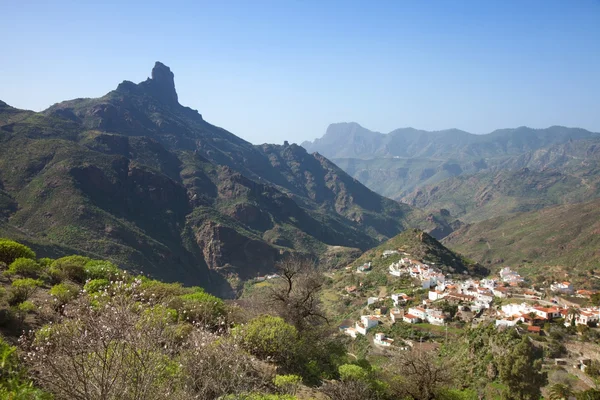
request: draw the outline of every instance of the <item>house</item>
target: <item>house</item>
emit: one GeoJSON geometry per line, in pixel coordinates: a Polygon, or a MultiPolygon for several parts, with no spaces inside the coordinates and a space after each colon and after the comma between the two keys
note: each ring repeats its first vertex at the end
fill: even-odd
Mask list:
{"type": "Polygon", "coordinates": [[[427,322],[428,322],[433,325],[444,325],[446,319],[446,315],[440,310],[434,310],[428,309],[427,312],[427,322]]]}
{"type": "Polygon", "coordinates": [[[357,268],[357,273],[367,273],[371,271],[372,269],[371,261],[362,265],[357,268]]]}
{"type": "Polygon", "coordinates": [[[444,292],[437,290],[430,290],[428,296],[429,300],[434,301],[441,299],[441,298],[445,297],[446,294],[444,292]]]}
{"type": "Polygon", "coordinates": [[[345,328],[344,333],[347,335],[353,338],[356,338],[358,333],[357,329],[351,327],[346,329],[345,328]]]}
{"type": "Polygon", "coordinates": [[[398,293],[396,294],[392,294],[391,297],[393,301],[394,306],[398,306],[400,304],[405,304],[407,301],[413,299],[404,293],[398,293]]]}
{"type": "Polygon", "coordinates": [[[520,320],[520,319],[509,317],[510,318],[501,319],[497,319],[495,322],[496,327],[514,327],[520,320]]]}
{"type": "Polygon", "coordinates": [[[403,271],[402,267],[400,263],[392,263],[389,267],[388,269],[390,274],[394,276],[400,277],[403,273],[403,271]]]}
{"type": "Polygon", "coordinates": [[[369,297],[367,300],[367,305],[371,305],[376,303],[380,300],[379,299],[378,297],[369,297]]]}
{"type": "Polygon", "coordinates": [[[496,297],[503,298],[507,298],[509,294],[508,289],[504,287],[495,287],[493,290],[493,295],[496,297]]]}
{"type": "Polygon", "coordinates": [[[347,286],[345,287],[345,291],[348,293],[352,293],[356,292],[357,288],[357,287],[353,285],[354,286],[347,286]]]}
{"type": "Polygon", "coordinates": [[[390,320],[394,323],[400,320],[402,320],[404,313],[403,311],[398,308],[392,308],[390,311],[390,320]]]}
{"type": "Polygon", "coordinates": [[[528,326],[527,329],[528,333],[531,333],[540,335],[542,331],[540,326],[528,326]]]}
{"type": "Polygon", "coordinates": [[[561,313],[559,309],[555,307],[545,308],[546,307],[541,307],[537,306],[539,307],[533,307],[532,311],[545,320],[551,320],[555,318],[559,318],[561,317],[561,313]]]}
{"type": "Polygon", "coordinates": [[[376,333],[374,339],[374,344],[385,347],[390,347],[392,344],[394,340],[386,337],[385,334],[381,333],[376,333]]]}
{"type": "Polygon", "coordinates": [[[357,332],[363,335],[366,335],[368,330],[378,325],[379,324],[379,320],[376,316],[370,315],[363,315],[360,322],[357,322],[355,328],[357,332]]]}
{"type": "Polygon", "coordinates": [[[403,321],[407,323],[414,324],[420,322],[420,318],[414,315],[410,314],[404,314],[403,319],[403,321]]]}
{"type": "Polygon", "coordinates": [[[573,285],[569,282],[565,281],[566,282],[554,282],[550,287],[551,291],[556,292],[568,294],[570,294],[574,293],[573,285]]]}
{"type": "Polygon", "coordinates": [[[422,320],[426,320],[427,316],[427,311],[425,308],[421,307],[412,307],[408,309],[408,314],[410,314],[422,320]]]}

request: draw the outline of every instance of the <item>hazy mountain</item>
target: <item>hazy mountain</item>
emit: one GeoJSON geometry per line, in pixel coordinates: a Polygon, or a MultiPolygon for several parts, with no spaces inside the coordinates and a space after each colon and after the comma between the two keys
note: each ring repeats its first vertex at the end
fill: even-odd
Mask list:
{"type": "Polygon", "coordinates": [[[172,71],[162,63],[156,63],[150,78],[139,84],[126,81],[101,98],[72,100],[59,103],[40,113],[15,109],[0,102],[0,233],[23,240],[41,252],[70,253],[77,251],[112,258],[128,269],[139,269],[161,278],[208,286],[223,293],[229,283],[270,271],[278,258],[291,250],[321,255],[369,248],[414,224],[446,233],[451,229],[442,218],[435,218],[372,192],[321,155],[311,155],[298,145],[253,145],[227,131],[206,122],[198,112],[179,104],[172,71]]]}
{"type": "Polygon", "coordinates": [[[436,158],[446,160],[469,160],[519,154],[555,144],[579,139],[600,138],[600,134],[577,128],[554,126],[544,129],[534,129],[526,127],[511,129],[501,129],[485,135],[477,135],[455,129],[451,129],[431,132],[412,128],[401,128],[385,134],[368,130],[355,122],[331,124],[323,137],[312,142],[305,142],[301,145],[310,152],[318,152],[331,159],[346,158],[359,158],[366,159],[386,157],[423,158],[436,158]]]}

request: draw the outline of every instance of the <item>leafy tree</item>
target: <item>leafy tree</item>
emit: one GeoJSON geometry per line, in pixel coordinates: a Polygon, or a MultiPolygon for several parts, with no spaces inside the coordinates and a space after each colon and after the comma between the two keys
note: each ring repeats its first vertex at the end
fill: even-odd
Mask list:
{"type": "Polygon", "coordinates": [[[7,273],[11,275],[21,275],[21,276],[34,278],[38,277],[40,272],[41,272],[42,268],[35,260],[28,258],[23,257],[19,257],[12,262],[9,266],[7,273]]]}
{"type": "Polygon", "coordinates": [[[344,364],[339,367],[339,373],[341,381],[362,380],[366,380],[368,376],[368,372],[361,367],[357,365],[351,364],[344,364]]]}
{"type": "Polygon", "coordinates": [[[508,388],[504,395],[506,399],[525,400],[538,400],[541,396],[541,387],[545,385],[547,381],[547,374],[542,372],[542,360],[536,357],[535,349],[527,338],[523,338],[521,342],[510,351],[510,353],[500,358],[498,367],[501,380],[508,388]]]}
{"type": "Polygon", "coordinates": [[[568,385],[559,383],[555,383],[549,388],[548,393],[548,400],[568,400],[573,394],[572,390],[568,385]]]}
{"type": "Polygon", "coordinates": [[[0,239],[0,262],[3,262],[8,265],[10,264],[18,258],[24,258],[35,259],[36,255],[30,248],[19,243],[12,241],[13,240],[0,239]]]}

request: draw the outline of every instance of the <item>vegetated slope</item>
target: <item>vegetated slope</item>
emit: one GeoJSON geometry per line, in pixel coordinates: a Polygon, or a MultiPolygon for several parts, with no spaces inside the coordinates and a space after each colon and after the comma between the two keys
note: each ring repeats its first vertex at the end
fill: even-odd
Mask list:
{"type": "MultiPolygon", "coordinates": [[[[529,267],[562,266],[563,270],[571,272],[582,272],[587,268],[599,267],[600,261],[600,199],[585,203],[564,205],[548,208],[538,211],[499,217],[465,226],[443,240],[443,244],[487,266],[496,267],[507,265],[519,267],[526,273],[529,267]]],[[[537,267],[537,272],[544,272],[537,267]]]]}
{"type": "Polygon", "coordinates": [[[445,273],[458,274],[464,274],[466,273],[479,276],[484,276],[489,272],[482,266],[449,249],[437,240],[428,234],[417,229],[409,229],[390,239],[384,243],[366,252],[351,265],[355,268],[367,262],[371,262],[374,269],[381,269],[386,273],[390,263],[403,256],[402,255],[383,258],[382,255],[385,250],[397,250],[408,253],[410,258],[427,261],[433,263],[445,273]]]}
{"type": "Polygon", "coordinates": [[[553,126],[546,129],[535,129],[524,127],[497,130],[489,134],[477,135],[455,129],[451,129],[431,132],[412,128],[401,128],[386,134],[371,131],[353,122],[331,124],[322,138],[301,143],[309,152],[318,152],[329,158],[359,158],[366,159],[386,157],[433,158],[448,160],[452,159],[459,160],[489,158],[521,154],[559,143],[582,139],[600,138],[600,133],[590,132],[584,129],[553,126]]]}
{"type": "Polygon", "coordinates": [[[351,253],[356,248],[367,249],[414,224],[437,228],[424,214],[372,192],[322,156],[309,154],[298,145],[253,145],[220,128],[207,123],[197,111],[179,105],[172,72],[161,63],[156,63],[150,78],[140,84],[124,81],[113,91],[98,99],[77,99],[59,103],[40,113],[16,109],[0,103],[0,175],[1,235],[12,237],[15,233],[38,251],[45,247],[76,249],[80,252],[109,258],[130,269],[138,269],[157,277],[210,287],[224,294],[228,285],[222,278],[245,279],[270,271],[279,257],[290,250],[331,256],[332,248],[351,253]]]}
{"type": "Polygon", "coordinates": [[[427,209],[447,208],[452,214],[464,221],[478,221],[510,213],[536,210],[547,206],[587,201],[600,197],[600,139],[571,141],[544,148],[517,156],[504,159],[486,171],[452,178],[416,189],[401,199],[409,204],[427,209]]]}

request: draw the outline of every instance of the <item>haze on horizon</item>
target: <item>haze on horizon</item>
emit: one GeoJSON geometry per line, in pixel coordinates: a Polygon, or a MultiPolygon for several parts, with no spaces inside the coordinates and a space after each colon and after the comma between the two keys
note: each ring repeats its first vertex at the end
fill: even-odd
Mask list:
{"type": "Polygon", "coordinates": [[[371,130],[383,132],[406,126],[430,130],[456,128],[475,133],[487,133],[496,129],[526,125],[537,129],[559,124],[600,132],[600,0],[560,1],[436,1],[428,3],[385,1],[374,4],[340,1],[322,2],[240,1],[208,2],[117,2],[108,4],[67,1],[0,2],[3,16],[0,33],[4,39],[0,75],[0,99],[15,107],[40,111],[57,102],[78,97],[100,97],[125,80],[140,82],[147,78],[156,59],[168,65],[174,73],[180,103],[198,110],[208,120],[253,143],[300,142],[322,136],[328,124],[352,120],[371,130]]]}

